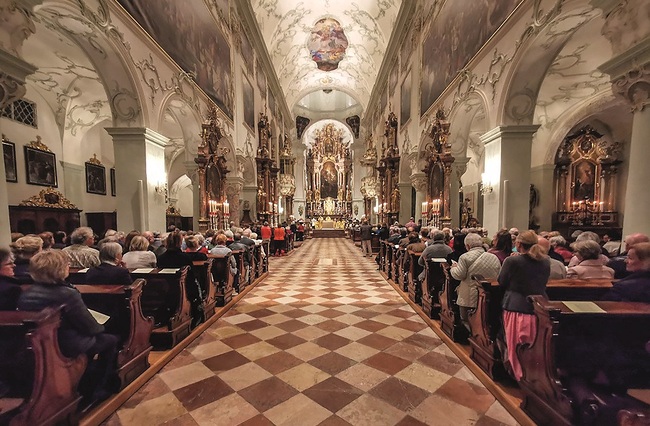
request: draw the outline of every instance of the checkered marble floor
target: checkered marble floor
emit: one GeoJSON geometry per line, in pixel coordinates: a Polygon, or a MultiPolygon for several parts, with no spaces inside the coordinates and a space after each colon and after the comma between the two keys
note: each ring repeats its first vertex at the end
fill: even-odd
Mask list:
{"type": "Polygon", "coordinates": [[[106,425],[373,425],[513,425],[517,423],[391,286],[380,275],[373,260],[363,257],[360,250],[347,239],[315,239],[307,242],[291,256],[271,259],[269,276],[155,376],[106,421],[106,425]]]}

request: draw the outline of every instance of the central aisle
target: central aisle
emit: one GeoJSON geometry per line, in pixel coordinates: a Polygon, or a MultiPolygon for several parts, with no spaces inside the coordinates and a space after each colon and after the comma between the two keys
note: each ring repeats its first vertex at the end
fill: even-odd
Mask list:
{"type": "Polygon", "coordinates": [[[107,421],[106,425],[152,425],[157,424],[192,425],[359,425],[484,425],[513,424],[517,423],[379,273],[374,262],[361,256],[361,251],[347,239],[315,239],[307,242],[290,256],[271,259],[269,276],[154,377],[107,421]]]}

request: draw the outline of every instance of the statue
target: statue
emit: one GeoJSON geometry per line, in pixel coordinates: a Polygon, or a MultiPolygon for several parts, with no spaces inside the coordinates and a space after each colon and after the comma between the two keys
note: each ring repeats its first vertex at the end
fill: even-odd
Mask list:
{"type": "Polygon", "coordinates": [[[394,211],[398,211],[400,208],[400,193],[398,188],[394,188],[391,194],[391,210],[394,211]]]}
{"type": "Polygon", "coordinates": [[[320,196],[320,192],[319,188],[316,188],[314,191],[314,201],[320,201],[321,197],[320,196]]]}

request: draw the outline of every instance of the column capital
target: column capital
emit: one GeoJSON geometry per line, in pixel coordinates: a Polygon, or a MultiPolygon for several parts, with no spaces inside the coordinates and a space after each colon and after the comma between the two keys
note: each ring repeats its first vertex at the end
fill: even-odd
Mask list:
{"type": "Polygon", "coordinates": [[[636,111],[643,110],[646,106],[650,105],[650,36],[644,40],[625,52],[611,59],[600,66],[599,70],[610,75],[612,84],[612,90],[615,95],[625,100],[631,107],[632,111],[636,111]]]}
{"type": "Polygon", "coordinates": [[[416,191],[417,192],[426,193],[428,180],[426,174],[422,172],[418,172],[420,173],[415,173],[410,176],[410,180],[411,184],[416,191]]]}
{"type": "Polygon", "coordinates": [[[512,126],[498,126],[493,129],[488,131],[482,135],[478,137],[484,145],[499,139],[522,139],[527,138],[531,139],[541,125],[514,125],[512,126]]]}
{"type": "Polygon", "coordinates": [[[113,138],[114,142],[125,141],[133,141],[142,140],[150,142],[163,148],[169,144],[170,139],[167,137],[159,133],[148,128],[136,127],[108,127],[104,129],[109,133],[109,135],[113,138]]]}
{"type": "Polygon", "coordinates": [[[36,71],[36,67],[5,51],[0,48],[0,76],[0,108],[3,108],[12,102],[23,97],[26,93],[25,80],[28,75],[32,74],[36,71]]]}

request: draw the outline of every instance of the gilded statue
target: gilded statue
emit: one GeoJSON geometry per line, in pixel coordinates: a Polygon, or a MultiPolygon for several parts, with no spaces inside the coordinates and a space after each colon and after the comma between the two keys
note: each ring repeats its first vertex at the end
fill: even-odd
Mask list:
{"type": "Polygon", "coordinates": [[[392,211],[398,211],[400,208],[400,193],[398,188],[394,188],[391,194],[391,201],[392,211]]]}

